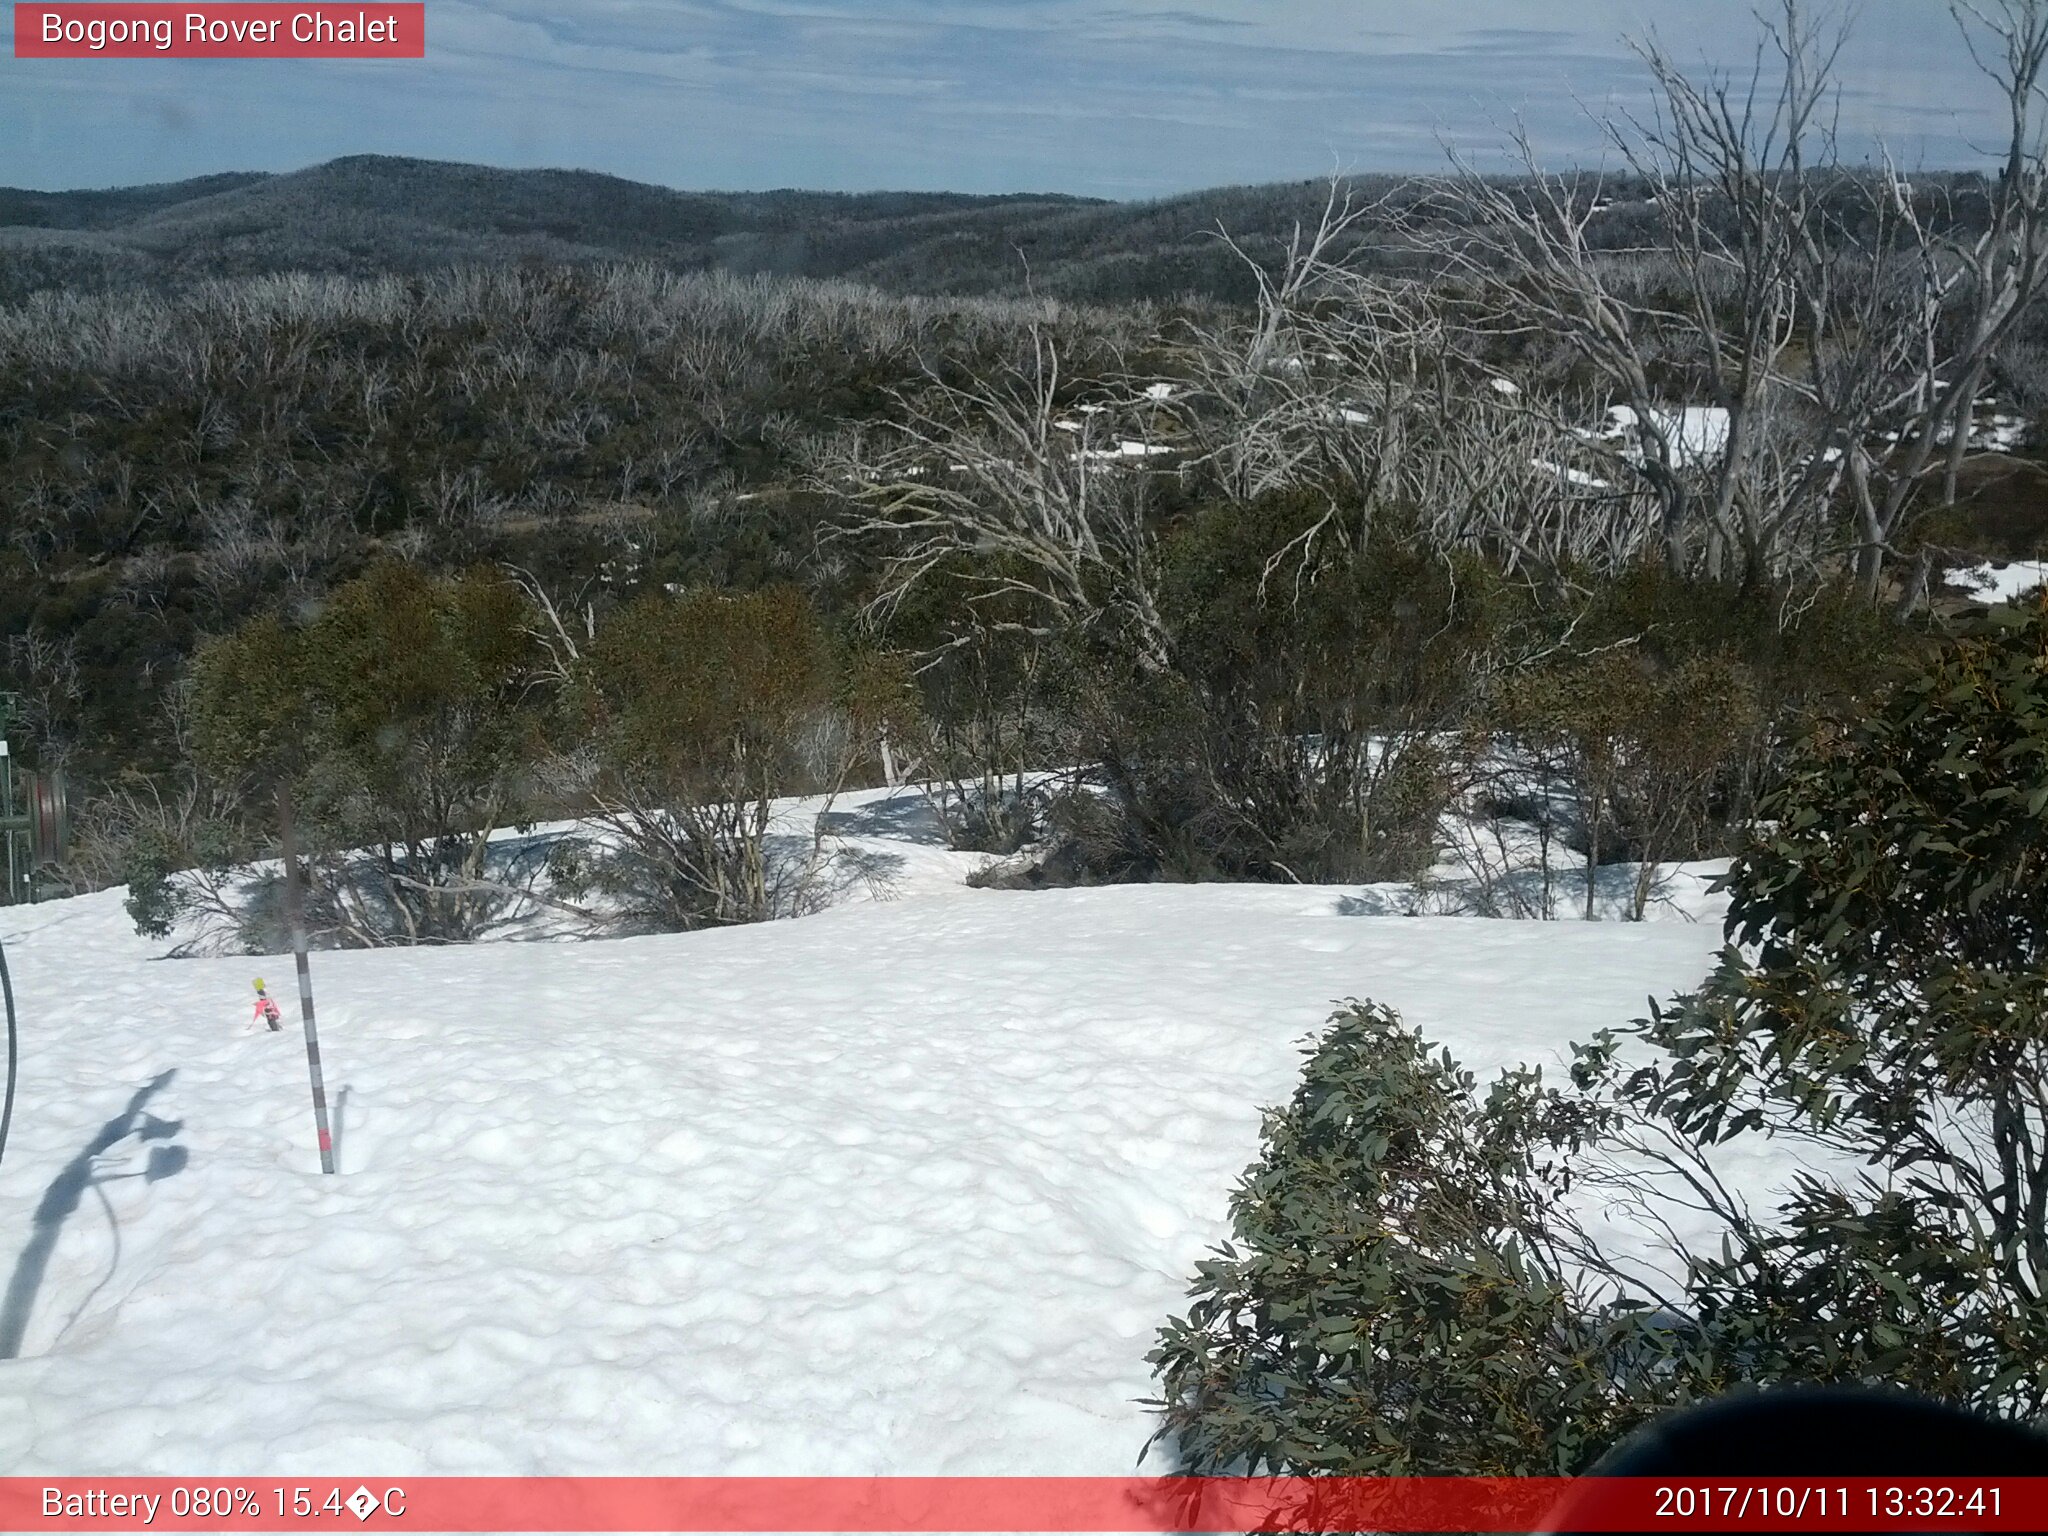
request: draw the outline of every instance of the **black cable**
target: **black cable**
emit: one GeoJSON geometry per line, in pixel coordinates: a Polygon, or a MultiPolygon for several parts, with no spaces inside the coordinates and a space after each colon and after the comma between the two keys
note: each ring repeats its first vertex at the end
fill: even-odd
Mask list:
{"type": "Polygon", "coordinates": [[[5,958],[4,945],[0,945],[0,996],[4,996],[5,1009],[7,1018],[7,1062],[4,1104],[0,1104],[0,1157],[3,1157],[10,1125],[15,1094],[18,1058],[18,1046],[14,997],[5,958]]]}

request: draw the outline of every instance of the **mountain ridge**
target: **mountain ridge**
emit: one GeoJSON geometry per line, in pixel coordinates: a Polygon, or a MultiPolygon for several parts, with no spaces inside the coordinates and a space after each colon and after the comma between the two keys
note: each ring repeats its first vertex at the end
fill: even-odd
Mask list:
{"type": "Polygon", "coordinates": [[[0,187],[0,302],[46,288],[102,288],[137,282],[163,284],[295,270],[362,276],[475,264],[647,262],[678,269],[853,280],[892,291],[967,294],[1037,290],[1076,300],[1114,302],[1192,294],[1237,299],[1248,291],[1241,264],[1215,235],[1220,224],[1254,235],[1277,232],[1319,209],[1325,188],[1310,182],[1214,189],[1140,204],[1056,193],[820,192],[787,188],[756,192],[683,191],[582,169],[511,169],[379,155],[353,155],[286,173],[230,172],[151,186],[49,192],[0,187]]]}

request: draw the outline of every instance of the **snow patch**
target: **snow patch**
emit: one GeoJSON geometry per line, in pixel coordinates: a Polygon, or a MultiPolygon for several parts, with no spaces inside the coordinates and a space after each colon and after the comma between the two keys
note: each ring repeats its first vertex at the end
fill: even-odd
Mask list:
{"type": "Polygon", "coordinates": [[[2048,561],[2020,561],[2009,563],[1988,563],[1951,572],[1947,578],[1949,583],[1975,595],[1986,603],[2010,603],[2048,582],[2048,561]]]}

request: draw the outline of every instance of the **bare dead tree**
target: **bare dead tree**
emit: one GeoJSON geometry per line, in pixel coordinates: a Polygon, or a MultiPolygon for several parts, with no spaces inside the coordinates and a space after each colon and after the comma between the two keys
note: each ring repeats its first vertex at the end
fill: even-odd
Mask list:
{"type": "Polygon", "coordinates": [[[1176,359],[1186,382],[1169,401],[1188,470],[1208,476],[1227,497],[1245,499],[1273,491],[1309,489],[1324,496],[1324,513],[1265,564],[1267,580],[1286,573],[1299,590],[1326,548],[1361,548],[1387,510],[1398,511],[1430,548],[1483,548],[1513,571],[1525,567],[1552,581],[1574,567],[1616,568],[1636,556],[1644,542],[1644,503],[1618,445],[1586,437],[1586,401],[1501,378],[1483,360],[1490,337],[1475,331],[1439,281],[1377,275],[1352,259],[1376,248],[1369,231],[1401,232],[1390,197],[1360,206],[1334,181],[1317,229],[1294,234],[1279,270],[1269,272],[1233,243],[1255,272],[1259,313],[1243,325],[1189,326],[1176,359]]]}
{"type": "Polygon", "coordinates": [[[77,711],[86,694],[75,635],[53,635],[35,624],[7,639],[6,664],[16,688],[19,723],[47,766],[62,760],[73,743],[77,711]]]}
{"type": "Polygon", "coordinates": [[[1110,618],[1129,623],[1145,665],[1165,666],[1169,640],[1158,608],[1153,539],[1146,519],[1147,481],[1102,444],[1117,413],[1104,406],[1075,406],[1057,343],[1043,327],[1031,327],[1028,357],[984,383],[955,384],[929,374],[922,390],[898,393],[899,419],[884,430],[844,433],[818,468],[817,483],[852,507],[843,532],[881,550],[887,574],[873,611],[886,612],[916,583],[947,567],[966,585],[970,607],[1001,597],[1020,598],[1037,619],[989,621],[997,626],[1044,634],[1059,626],[1088,627],[1110,618]]]}
{"type": "Polygon", "coordinates": [[[260,525],[255,509],[240,499],[217,503],[199,502],[196,489],[190,489],[193,518],[202,531],[202,543],[197,559],[197,581],[219,607],[231,609],[245,600],[267,572],[274,568],[283,553],[275,523],[260,525]]]}
{"type": "Polygon", "coordinates": [[[1652,187],[1659,227],[1654,251],[1669,281],[1644,285],[1641,265],[1618,261],[1593,236],[1602,206],[1599,181],[1544,173],[1525,134],[1513,137],[1526,177],[1507,184],[1464,165],[1437,189],[1458,218],[1418,228],[1417,235],[1473,295],[1474,320],[1486,334],[1505,338],[1543,332],[1562,340],[1600,382],[1626,431],[1609,452],[1602,479],[1633,487],[1653,500],[1665,563],[1675,570],[1778,570],[1795,518],[1763,494],[1752,468],[1760,444],[1783,435],[1790,398],[1781,381],[1800,317],[1796,265],[1825,189],[1806,173],[1814,140],[1824,140],[1829,68],[1840,40],[1820,41],[1801,28],[1796,8],[1788,5],[1784,25],[1770,29],[1748,79],[1693,82],[1653,46],[1642,49],[1661,96],[1656,121],[1608,125],[1627,167],[1652,187]],[[1664,379],[1686,377],[1716,414],[1689,411],[1670,401],[1664,379]],[[1778,57],[1774,82],[1764,60],[1767,50],[1778,57]]]}
{"type": "Polygon", "coordinates": [[[509,580],[524,594],[537,618],[525,631],[548,660],[536,669],[537,680],[553,686],[567,686],[574,681],[583,658],[582,647],[594,637],[595,617],[587,608],[579,615],[577,611],[593,582],[586,580],[575,599],[560,605],[544,584],[531,570],[508,563],[503,567],[509,580]],[[565,606],[571,618],[563,616],[565,606]]]}
{"type": "Polygon", "coordinates": [[[2048,68],[2048,5],[2041,0],[1958,1],[1950,7],[1977,69],[2001,96],[2004,142],[1997,146],[1998,174],[1982,193],[1981,226],[1955,198],[1926,199],[1893,171],[1884,180],[1888,221],[1900,233],[1899,248],[1854,317],[1860,326],[1831,375],[1838,392],[1863,408],[1856,432],[1842,443],[1859,532],[1857,572],[1865,594],[1877,596],[1884,558],[1893,553],[1913,517],[1954,504],[1980,398],[1998,357],[2048,285],[2048,135],[2043,126],[2043,71],[2048,68]],[[1854,369],[1861,375],[1860,387],[1842,381],[1854,369]]]}
{"type": "Polygon", "coordinates": [[[1844,171],[1835,148],[1835,73],[1843,34],[1816,32],[1796,0],[1785,0],[1746,75],[1691,77],[1654,43],[1639,48],[1658,91],[1655,118],[1606,125],[1626,168],[1652,189],[1658,229],[1648,249],[1616,254],[1595,240],[1599,182],[1543,174],[1524,135],[1513,140],[1527,177],[1507,184],[1463,165],[1435,191],[1457,218],[1414,225],[1415,238],[1474,294],[1476,323],[1501,338],[1548,332],[1593,373],[1629,427],[1612,470],[1655,500],[1665,560],[1674,570],[1778,575],[1815,563],[1843,494],[1857,512],[1852,547],[1864,591],[1876,596],[1882,567],[1913,515],[1954,501],[1975,407],[1994,361],[2048,277],[2048,195],[2038,101],[2048,49],[2048,6],[2041,0],[1958,1],[1953,10],[1974,59],[2005,101],[2003,169],[1978,222],[1926,207],[1905,179],[1844,171]],[[1711,407],[1711,419],[1671,401],[1674,386],[1711,407]]]}

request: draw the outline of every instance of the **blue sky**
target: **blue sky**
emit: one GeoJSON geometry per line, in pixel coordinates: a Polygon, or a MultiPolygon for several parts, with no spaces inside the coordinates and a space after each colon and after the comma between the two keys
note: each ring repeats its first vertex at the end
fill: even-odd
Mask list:
{"type": "MultiPolygon", "coordinates": [[[[1044,190],[1141,199],[1205,186],[1317,176],[1332,170],[1423,170],[1440,164],[1442,142],[1483,156],[1520,117],[1550,164],[1595,162],[1602,150],[1588,113],[1644,105],[1643,74],[1625,39],[1654,32],[1682,61],[1745,68],[1758,35],[1753,0],[428,0],[428,57],[422,61],[44,61],[0,56],[0,184],[48,188],[159,182],[223,170],[289,170],[347,153],[389,153],[513,166],[575,166],[683,188],[1044,190]]],[[[1990,100],[1940,0],[1862,0],[1842,72],[1844,138],[1859,156],[1880,139],[1908,165],[1978,164],[1990,100]]]]}

